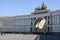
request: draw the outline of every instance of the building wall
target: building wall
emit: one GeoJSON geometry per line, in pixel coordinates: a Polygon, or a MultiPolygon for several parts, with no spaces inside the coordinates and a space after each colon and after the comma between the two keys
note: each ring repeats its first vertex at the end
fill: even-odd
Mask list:
{"type": "Polygon", "coordinates": [[[51,15],[49,19],[48,17],[48,25],[50,28],[50,32],[60,32],[60,15],[51,15]]]}
{"type": "Polygon", "coordinates": [[[30,28],[32,27],[31,24],[31,19],[29,18],[24,18],[26,19],[22,18],[24,19],[18,18],[20,19],[16,19],[13,17],[4,17],[6,18],[2,17],[0,19],[0,31],[5,32],[30,32],[30,28]]]}

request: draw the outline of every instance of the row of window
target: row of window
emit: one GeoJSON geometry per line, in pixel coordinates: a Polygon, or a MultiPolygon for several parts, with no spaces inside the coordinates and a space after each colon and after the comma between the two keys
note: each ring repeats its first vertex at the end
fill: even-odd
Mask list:
{"type": "Polygon", "coordinates": [[[16,22],[17,25],[31,25],[31,19],[17,19],[16,22]]]}
{"type": "Polygon", "coordinates": [[[60,15],[56,15],[48,17],[48,24],[56,24],[54,25],[59,24],[60,24],[60,15]]]}

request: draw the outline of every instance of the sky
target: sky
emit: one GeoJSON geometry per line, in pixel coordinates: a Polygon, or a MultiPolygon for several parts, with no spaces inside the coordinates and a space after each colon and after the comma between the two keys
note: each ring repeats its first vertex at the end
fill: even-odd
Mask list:
{"type": "Polygon", "coordinates": [[[42,4],[44,2],[48,9],[55,10],[59,10],[60,8],[60,0],[0,0],[0,16],[10,16],[23,15],[27,15],[32,13],[32,11],[33,13],[36,7],[40,7],[42,4]]]}

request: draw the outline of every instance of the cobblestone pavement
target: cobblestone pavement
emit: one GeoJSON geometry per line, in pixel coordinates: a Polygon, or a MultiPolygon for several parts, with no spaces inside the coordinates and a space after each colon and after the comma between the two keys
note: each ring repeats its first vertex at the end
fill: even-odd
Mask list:
{"type": "Polygon", "coordinates": [[[30,35],[24,34],[26,35],[22,34],[2,34],[4,35],[0,35],[0,40],[33,40],[38,36],[36,35],[30,35]]]}

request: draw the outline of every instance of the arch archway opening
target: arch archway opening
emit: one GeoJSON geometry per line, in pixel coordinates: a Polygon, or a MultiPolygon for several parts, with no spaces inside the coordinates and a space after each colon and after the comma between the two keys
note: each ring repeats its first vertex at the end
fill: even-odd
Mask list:
{"type": "Polygon", "coordinates": [[[37,32],[45,32],[46,30],[46,19],[44,18],[38,18],[35,22],[35,24],[34,24],[37,32]]]}

